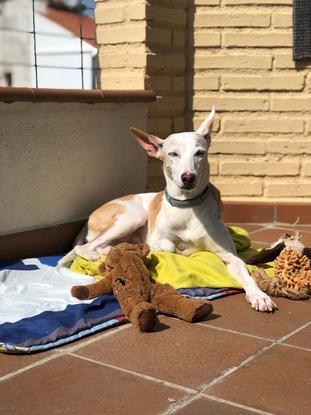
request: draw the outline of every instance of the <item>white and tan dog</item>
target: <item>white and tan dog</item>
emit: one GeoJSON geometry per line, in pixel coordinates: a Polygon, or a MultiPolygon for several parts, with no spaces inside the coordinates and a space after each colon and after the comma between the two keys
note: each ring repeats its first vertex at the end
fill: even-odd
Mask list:
{"type": "Polygon", "coordinates": [[[166,192],[130,195],[108,202],[93,212],[89,217],[86,240],[85,244],[78,246],[61,260],[63,264],[77,254],[87,259],[97,259],[101,254],[106,253],[110,246],[125,240],[136,242],[141,241],[147,242],[153,251],[164,251],[181,253],[185,255],[204,250],[214,252],[224,261],[230,274],[240,282],[245,290],[247,300],[254,309],[261,311],[273,311],[276,307],[269,297],[258,288],[254,280],[249,274],[244,262],[238,257],[234,245],[226,227],[221,219],[221,210],[222,206],[219,192],[209,181],[209,166],[207,154],[210,143],[210,132],[215,113],[214,107],[208,117],[195,132],[188,132],[173,134],[164,140],[134,128],[130,129],[138,142],[149,156],[158,158],[163,161],[163,169],[166,180],[166,192]]]}

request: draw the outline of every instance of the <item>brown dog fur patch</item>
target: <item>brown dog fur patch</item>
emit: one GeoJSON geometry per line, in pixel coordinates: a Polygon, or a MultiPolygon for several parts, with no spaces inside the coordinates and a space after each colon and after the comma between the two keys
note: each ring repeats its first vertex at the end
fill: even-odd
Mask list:
{"type": "Polygon", "coordinates": [[[156,218],[160,210],[162,202],[164,192],[161,192],[157,194],[156,195],[152,200],[150,204],[149,211],[148,224],[148,228],[150,232],[154,229],[156,220],[156,218]]]}

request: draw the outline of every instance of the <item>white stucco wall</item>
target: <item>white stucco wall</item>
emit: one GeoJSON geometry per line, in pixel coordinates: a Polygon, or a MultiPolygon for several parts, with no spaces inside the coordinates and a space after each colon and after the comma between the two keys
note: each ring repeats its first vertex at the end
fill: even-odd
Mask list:
{"type": "Polygon", "coordinates": [[[138,103],[122,104],[97,104],[93,105],[74,103],[27,103],[0,104],[0,235],[57,224],[84,218],[93,210],[104,202],[118,196],[134,192],[143,192],[146,186],[147,174],[147,157],[127,130],[131,125],[145,130],[147,104],[138,103]]]}

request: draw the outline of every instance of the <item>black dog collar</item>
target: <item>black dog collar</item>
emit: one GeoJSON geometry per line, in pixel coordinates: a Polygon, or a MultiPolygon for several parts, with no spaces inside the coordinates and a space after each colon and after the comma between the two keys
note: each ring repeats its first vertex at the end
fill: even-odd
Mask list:
{"type": "Polygon", "coordinates": [[[165,197],[166,199],[172,206],[180,208],[187,208],[192,207],[198,205],[203,202],[207,195],[209,190],[209,186],[207,186],[200,195],[196,196],[195,198],[182,200],[176,199],[172,197],[168,194],[167,190],[165,188],[165,197]]]}

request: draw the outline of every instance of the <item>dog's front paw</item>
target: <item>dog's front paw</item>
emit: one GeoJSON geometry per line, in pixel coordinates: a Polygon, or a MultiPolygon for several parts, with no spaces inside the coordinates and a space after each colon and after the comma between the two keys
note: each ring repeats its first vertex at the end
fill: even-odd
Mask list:
{"type": "Polygon", "coordinates": [[[256,310],[256,311],[269,312],[274,312],[277,308],[276,304],[272,301],[268,295],[263,292],[259,290],[255,290],[257,291],[251,291],[246,293],[246,297],[247,301],[251,304],[252,308],[256,310]]]}
{"type": "Polygon", "coordinates": [[[86,246],[80,245],[82,246],[77,246],[75,249],[75,253],[79,256],[85,259],[90,261],[94,261],[98,260],[101,256],[98,252],[95,251],[85,247],[86,246]]]}
{"type": "Polygon", "coordinates": [[[160,251],[174,253],[176,252],[176,248],[173,242],[167,239],[163,239],[161,240],[160,240],[155,243],[150,244],[151,250],[157,252],[155,251],[160,251]]]}

